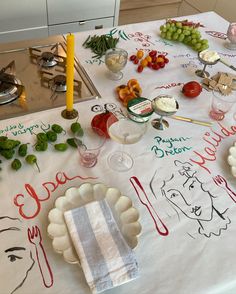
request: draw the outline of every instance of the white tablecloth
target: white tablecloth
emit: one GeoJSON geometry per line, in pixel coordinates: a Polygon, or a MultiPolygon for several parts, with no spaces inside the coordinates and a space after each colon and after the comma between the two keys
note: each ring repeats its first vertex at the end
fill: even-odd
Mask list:
{"type": "MultiPolygon", "coordinates": [[[[15,289],[18,294],[39,293],[90,293],[81,269],[78,265],[67,264],[61,255],[53,251],[51,239],[47,236],[48,212],[53,208],[55,200],[66,192],[67,188],[80,185],[85,182],[101,182],[111,187],[116,187],[125,195],[129,196],[139,211],[142,228],[138,246],[135,250],[140,268],[140,277],[136,280],[106,292],[109,293],[175,294],[236,293],[236,259],[234,251],[236,227],[236,204],[234,200],[235,182],[227,162],[228,150],[235,140],[236,126],[232,109],[221,123],[214,123],[212,128],[176,121],[169,118],[170,128],[162,132],[156,130],[149,124],[148,129],[141,141],[133,145],[125,145],[125,150],[133,155],[135,162],[132,170],[122,173],[113,172],[108,166],[106,160],[109,153],[121,147],[118,143],[107,141],[100,155],[98,164],[94,168],[86,169],[79,164],[77,152],[71,149],[59,154],[50,145],[48,151],[37,154],[40,174],[35,167],[25,165],[17,172],[13,172],[5,159],[2,164],[0,198],[0,223],[1,248],[0,293],[10,293],[15,289]],[[137,178],[145,189],[150,211],[140,200],[131,183],[131,179],[137,178]],[[36,226],[40,229],[42,240],[28,242],[27,229],[36,226]],[[217,186],[213,180],[218,174],[225,179],[229,188],[217,186]]],[[[130,61],[125,67],[123,80],[114,82],[107,79],[105,63],[94,63],[90,50],[82,48],[82,44],[88,35],[110,33],[109,29],[76,34],[76,54],[102,96],[101,100],[83,102],[74,106],[79,112],[79,120],[83,126],[88,125],[95,114],[92,110],[93,105],[98,104],[103,109],[106,103],[112,103],[118,108],[122,106],[115,96],[114,88],[118,85],[126,82],[131,78],[137,78],[143,90],[143,97],[152,98],[161,93],[170,93],[176,97],[180,105],[178,114],[198,119],[210,121],[208,114],[211,101],[211,93],[204,90],[198,98],[190,100],[182,96],[180,84],[192,80],[201,81],[193,72],[203,66],[198,62],[196,53],[184,45],[162,40],[159,36],[159,28],[163,21],[156,21],[119,27],[115,36],[126,34],[128,39],[120,39],[119,47],[126,49],[131,55],[141,48],[147,51],[155,49],[168,55],[170,62],[163,70],[155,71],[148,69],[140,74],[136,72],[136,68],[130,61]],[[137,31],[142,34],[136,39],[137,31]]],[[[71,121],[63,119],[60,115],[62,108],[60,108],[1,121],[0,135],[7,135],[11,138],[31,143],[35,142],[35,134],[55,123],[59,123],[68,131],[71,121]]],[[[210,36],[206,31],[226,32],[228,23],[214,12],[185,17],[192,21],[199,22],[205,26],[200,29],[203,36],[209,39],[210,48],[218,51],[220,55],[236,66],[236,53],[223,48],[225,40],[210,36]]],[[[220,63],[209,69],[211,75],[219,71],[235,73],[220,63]]],[[[64,138],[61,134],[60,141],[64,138]]]]}

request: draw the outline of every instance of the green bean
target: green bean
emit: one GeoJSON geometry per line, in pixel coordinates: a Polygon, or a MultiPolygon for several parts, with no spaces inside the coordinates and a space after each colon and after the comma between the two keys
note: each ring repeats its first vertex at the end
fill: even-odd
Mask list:
{"type": "Polygon", "coordinates": [[[90,38],[90,34],[82,45],[83,47],[87,42],[88,44],[88,42],[90,38]]]}
{"type": "Polygon", "coordinates": [[[109,35],[105,35],[97,36],[95,35],[83,43],[85,44],[82,45],[86,48],[90,48],[93,53],[95,53],[96,54],[91,57],[94,58],[101,58],[105,53],[108,49],[115,48],[119,40],[119,38],[112,38],[114,37],[109,35]]]}

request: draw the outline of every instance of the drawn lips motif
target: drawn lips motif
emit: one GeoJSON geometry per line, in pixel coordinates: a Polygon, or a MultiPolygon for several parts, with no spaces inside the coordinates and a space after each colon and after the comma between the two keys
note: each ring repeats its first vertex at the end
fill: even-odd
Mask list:
{"type": "Polygon", "coordinates": [[[196,216],[200,216],[202,211],[201,210],[201,206],[195,206],[194,209],[193,207],[191,212],[195,214],[196,216]]]}

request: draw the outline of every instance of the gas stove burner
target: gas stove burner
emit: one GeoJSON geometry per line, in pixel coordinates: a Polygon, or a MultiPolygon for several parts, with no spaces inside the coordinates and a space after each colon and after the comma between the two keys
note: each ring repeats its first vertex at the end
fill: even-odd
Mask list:
{"type": "Polygon", "coordinates": [[[38,61],[42,66],[43,67],[52,67],[56,65],[57,63],[56,59],[55,58],[53,53],[51,52],[43,52],[41,56],[42,57],[39,57],[38,61]]]}
{"type": "MultiPolygon", "coordinates": [[[[66,76],[64,75],[54,75],[50,72],[45,71],[41,71],[40,73],[41,77],[41,85],[45,87],[50,88],[52,91],[51,100],[55,100],[57,97],[57,93],[64,92],[66,92],[67,88],[66,83],[66,76]]],[[[82,82],[77,80],[74,80],[74,90],[78,97],[81,97],[81,92],[82,82]]]]}
{"type": "Polygon", "coordinates": [[[12,67],[14,67],[14,61],[13,61],[6,67],[0,70],[0,105],[2,105],[10,103],[14,101],[21,96],[22,93],[24,88],[20,80],[16,78],[13,74],[6,73],[5,71],[9,70],[12,71],[12,67]]]}
{"type": "Polygon", "coordinates": [[[67,87],[66,86],[66,77],[63,75],[57,75],[53,78],[53,82],[52,89],[55,89],[56,92],[66,92],[67,87]]]}
{"type": "Polygon", "coordinates": [[[66,58],[57,54],[58,52],[58,48],[59,44],[57,44],[50,48],[50,51],[43,51],[38,48],[33,48],[35,47],[29,48],[30,58],[32,62],[36,64],[41,68],[51,68],[57,66],[61,67],[63,69],[62,72],[65,72],[66,60],[66,58]]]}

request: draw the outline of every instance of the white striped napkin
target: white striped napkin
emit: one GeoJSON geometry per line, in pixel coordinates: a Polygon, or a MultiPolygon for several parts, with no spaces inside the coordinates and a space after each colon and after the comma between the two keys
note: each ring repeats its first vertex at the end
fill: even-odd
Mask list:
{"type": "Polygon", "coordinates": [[[88,284],[93,293],[98,293],[130,281],[138,276],[138,266],[133,252],[124,239],[117,225],[109,206],[105,200],[91,202],[84,206],[65,212],[64,214],[67,226],[75,248],[80,260],[83,271],[88,284]]]}

